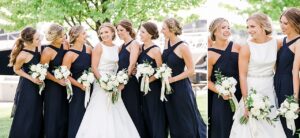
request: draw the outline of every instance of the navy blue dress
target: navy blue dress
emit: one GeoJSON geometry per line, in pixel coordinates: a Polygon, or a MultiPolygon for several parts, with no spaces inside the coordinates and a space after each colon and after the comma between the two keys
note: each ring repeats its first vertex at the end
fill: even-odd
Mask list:
{"type": "MultiPolygon", "coordinates": [[[[48,79],[45,80],[44,99],[44,115],[45,121],[44,125],[45,129],[45,136],[48,138],[63,138],[67,137],[68,127],[68,102],[67,98],[66,87],[59,84],[48,79]]],[[[66,49],[65,51],[62,44],[60,48],[57,48],[51,45],[46,46],[56,51],[57,53],[54,59],[49,62],[49,66],[48,70],[53,76],[53,72],[55,69],[55,67],[61,66],[66,49]]]]}
{"type": "MultiPolygon", "coordinates": [[[[129,79],[128,83],[126,84],[124,89],[122,90],[121,95],[122,99],[127,110],[137,129],[139,133],[142,138],[145,137],[144,122],[143,123],[141,104],[141,93],[139,89],[139,84],[137,79],[135,76],[131,76],[129,79]]],[[[118,71],[119,71],[123,69],[127,69],[129,65],[130,52],[125,48],[134,40],[132,40],[127,44],[123,44],[120,53],[119,51],[118,71]]]]}
{"type": "MultiPolygon", "coordinates": [[[[170,131],[170,136],[173,138],[206,138],[206,126],[203,120],[197,107],[196,99],[189,79],[187,78],[178,81],[170,84],[173,91],[173,93],[165,96],[168,100],[165,104],[167,119],[169,125],[170,131]]],[[[176,55],[173,50],[184,41],[181,41],[172,46],[171,46],[169,41],[168,43],[168,49],[165,49],[163,53],[163,62],[167,64],[172,70],[172,76],[176,76],[184,72],[185,64],[184,60],[176,55]]]]}
{"type": "MultiPolygon", "coordinates": [[[[9,135],[10,138],[39,138],[43,136],[43,103],[42,96],[40,96],[39,91],[39,86],[26,78],[22,77],[20,77],[19,82],[17,89],[16,95],[18,96],[17,101],[16,109],[9,135]]],[[[21,51],[24,51],[33,55],[32,59],[27,63],[23,63],[22,70],[25,72],[29,74],[31,65],[38,64],[40,61],[40,54],[36,48],[35,52],[28,50],[24,49],[21,51]]]]}
{"type": "MultiPolygon", "coordinates": [[[[293,89],[293,80],[292,71],[294,59],[294,54],[289,48],[290,44],[291,45],[299,39],[300,39],[300,37],[297,38],[287,43],[286,42],[286,36],[283,41],[283,45],[281,49],[278,51],[277,56],[276,66],[276,70],[274,78],[274,85],[276,93],[278,100],[278,105],[279,105],[285,101],[286,97],[286,96],[290,96],[293,95],[294,90],[293,89]]],[[[285,118],[281,117],[280,118],[281,122],[285,132],[287,136],[287,138],[299,138],[298,134],[292,135],[292,131],[291,130],[287,128],[285,118]]],[[[298,117],[295,122],[296,126],[296,130],[300,128],[300,121],[298,117]]]]}
{"type": "MultiPolygon", "coordinates": [[[[149,86],[151,90],[147,95],[143,95],[142,98],[142,111],[146,129],[146,134],[151,138],[166,138],[167,136],[166,116],[165,114],[164,103],[160,100],[161,82],[160,80],[156,80],[152,82],[151,81],[150,86],[149,86]]],[[[142,47],[142,51],[138,59],[138,63],[141,64],[145,62],[151,63],[151,67],[156,68],[157,66],[156,61],[148,55],[147,54],[152,48],[159,47],[155,45],[150,47],[146,49],[144,49],[144,44],[142,47]]]]}
{"type": "MultiPolygon", "coordinates": [[[[79,87],[72,85],[73,92],[73,96],[71,101],[69,104],[69,113],[68,132],[68,138],[75,138],[76,135],[84,115],[86,109],[85,109],[84,105],[85,95],[85,91],[81,90],[79,87]]],[[[70,49],[69,52],[73,52],[77,54],[78,54],[78,56],[72,64],[70,70],[72,74],[72,77],[76,80],[81,76],[84,71],[84,70],[88,70],[91,66],[91,55],[87,53],[86,52],[86,46],[83,46],[83,47],[82,51],[78,51],[73,49],[70,49]]]]}
{"type": "MultiPolygon", "coordinates": [[[[211,105],[209,108],[211,108],[211,113],[209,114],[210,120],[209,131],[210,129],[208,136],[210,138],[229,138],[230,133],[233,121],[232,117],[233,119],[234,112],[231,111],[230,105],[229,101],[225,100],[220,96],[220,97],[214,92],[209,90],[211,97],[210,101],[209,101],[211,105]]],[[[239,81],[238,62],[238,53],[234,52],[230,52],[232,51],[233,42],[230,42],[225,50],[225,51],[213,48],[209,48],[208,50],[220,54],[220,56],[214,65],[212,70],[211,81],[214,82],[216,81],[215,75],[215,71],[219,70],[222,74],[223,75],[227,77],[232,77],[236,79],[238,83],[239,81]]],[[[236,86],[236,90],[235,95],[238,101],[240,100],[241,96],[241,92],[239,83],[236,86]]]]}

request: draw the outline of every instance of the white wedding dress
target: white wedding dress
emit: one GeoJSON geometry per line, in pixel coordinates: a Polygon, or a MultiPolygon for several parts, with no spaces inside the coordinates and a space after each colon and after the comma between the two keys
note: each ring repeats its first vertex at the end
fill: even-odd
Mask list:
{"type": "MultiPolygon", "coordinates": [[[[258,44],[254,43],[249,40],[247,41],[250,51],[250,56],[248,68],[247,82],[248,92],[249,92],[251,88],[255,89],[256,91],[264,96],[268,96],[271,102],[274,107],[271,111],[270,118],[273,119],[276,115],[276,100],[277,100],[273,84],[273,70],[276,62],[277,50],[277,42],[275,38],[265,43],[258,44]]],[[[280,120],[274,122],[272,127],[266,120],[261,121],[251,118],[247,124],[240,124],[240,119],[244,112],[244,103],[242,99],[239,104],[239,108],[236,112],[233,118],[234,120],[230,135],[230,138],[286,138],[286,136],[282,126],[280,120]]]]}
{"type": "MultiPolygon", "coordinates": [[[[105,91],[100,87],[98,83],[94,83],[93,90],[90,101],[78,131],[76,138],[140,138],[139,134],[135,126],[124,105],[121,96],[116,103],[112,104],[111,99],[105,91]]],[[[106,73],[115,74],[117,70],[118,54],[118,46],[109,47],[102,44],[102,48],[103,48],[101,57],[99,63],[98,70],[101,74],[106,73]]]]}

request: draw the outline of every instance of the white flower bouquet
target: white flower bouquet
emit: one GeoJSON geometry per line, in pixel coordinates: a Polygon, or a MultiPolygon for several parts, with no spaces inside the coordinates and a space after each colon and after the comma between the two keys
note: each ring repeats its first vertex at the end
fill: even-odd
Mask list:
{"type": "Polygon", "coordinates": [[[107,74],[103,74],[97,82],[99,83],[100,87],[110,94],[111,100],[113,104],[116,103],[119,97],[118,87],[120,83],[119,82],[116,75],[107,74]]]}
{"type": "Polygon", "coordinates": [[[242,116],[240,119],[240,123],[242,124],[246,124],[248,122],[248,118],[253,118],[257,120],[266,120],[269,124],[273,125],[273,119],[270,118],[269,115],[271,112],[271,108],[275,107],[272,104],[271,106],[270,100],[268,96],[264,96],[258,93],[257,93],[255,89],[251,88],[247,98],[245,102],[245,105],[249,112],[249,117],[242,116]]]}
{"type": "Polygon", "coordinates": [[[286,118],[286,120],[287,128],[288,128],[293,131],[293,135],[295,133],[296,129],[295,123],[294,120],[298,118],[299,109],[299,105],[298,103],[293,96],[288,96],[284,102],[280,104],[282,105],[280,107],[277,111],[277,115],[278,115],[277,117],[281,116],[286,118]]]}
{"type": "Polygon", "coordinates": [[[150,76],[152,76],[153,75],[155,70],[152,67],[150,63],[146,62],[142,63],[144,64],[138,64],[137,66],[137,70],[136,77],[139,79],[142,75],[140,90],[145,93],[145,95],[149,92],[147,91],[151,91],[151,90],[149,86],[149,80],[150,76]]]}
{"type": "Polygon", "coordinates": [[[89,103],[90,95],[91,85],[95,80],[94,74],[93,73],[91,69],[90,67],[89,69],[84,71],[81,76],[76,80],[83,85],[84,87],[85,85],[85,97],[84,106],[87,107],[88,101],[89,103]]]}
{"type": "Polygon", "coordinates": [[[219,92],[219,96],[222,95],[232,97],[229,100],[230,105],[232,112],[235,112],[238,107],[238,103],[237,99],[234,94],[236,91],[237,80],[232,77],[226,77],[223,75],[222,75],[220,71],[215,71],[215,75],[216,79],[215,86],[218,92],[219,92]]]}
{"type": "Polygon", "coordinates": [[[167,94],[171,94],[172,92],[172,91],[169,81],[169,77],[173,76],[172,75],[172,69],[167,66],[166,64],[162,64],[162,66],[157,68],[154,77],[158,79],[161,79],[162,86],[161,91],[160,100],[163,101],[167,101],[166,96],[165,98],[165,93],[167,94]]]}
{"type": "Polygon", "coordinates": [[[120,70],[117,74],[117,79],[120,84],[122,84],[126,85],[128,83],[129,79],[128,73],[126,69],[122,69],[124,70],[120,70]]]}
{"type": "Polygon", "coordinates": [[[72,86],[70,81],[67,79],[68,77],[71,73],[66,66],[61,66],[57,67],[54,71],[53,70],[55,78],[59,80],[64,79],[66,80],[67,97],[67,98],[69,101],[70,102],[71,102],[73,94],[72,86]]]}
{"type": "Polygon", "coordinates": [[[41,95],[42,90],[45,88],[45,84],[44,81],[46,77],[47,74],[48,64],[38,64],[34,65],[31,65],[30,68],[30,72],[29,72],[32,77],[35,78],[39,79],[39,80],[43,82],[41,83],[43,84],[39,85],[39,94],[41,95]]]}

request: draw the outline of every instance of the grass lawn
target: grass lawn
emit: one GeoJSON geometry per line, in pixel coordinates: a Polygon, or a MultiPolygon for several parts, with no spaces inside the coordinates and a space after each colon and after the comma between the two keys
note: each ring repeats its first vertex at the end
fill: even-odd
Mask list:
{"type": "MultiPolygon", "coordinates": [[[[13,103],[0,103],[0,138],[7,138],[8,136],[11,125],[12,119],[9,118],[11,112],[12,104],[13,103]]],[[[202,117],[206,124],[207,124],[207,94],[202,94],[199,96],[197,96],[197,101],[199,110],[201,113],[202,117]]]]}

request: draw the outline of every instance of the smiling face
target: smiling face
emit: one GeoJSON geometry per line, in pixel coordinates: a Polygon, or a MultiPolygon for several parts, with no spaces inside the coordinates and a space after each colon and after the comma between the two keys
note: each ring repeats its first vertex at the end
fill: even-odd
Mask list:
{"type": "Polygon", "coordinates": [[[166,24],[167,23],[163,23],[162,29],[161,30],[161,34],[162,32],[165,38],[169,38],[171,34],[175,34],[174,33],[170,31],[170,30],[166,24]]]}
{"type": "Polygon", "coordinates": [[[260,37],[264,35],[266,35],[265,31],[258,23],[251,19],[247,21],[247,31],[250,36],[251,34],[251,37],[255,39],[260,37]]]}
{"type": "Polygon", "coordinates": [[[41,43],[41,38],[40,34],[36,32],[34,35],[32,42],[32,45],[36,47],[38,47],[41,43]]]}
{"type": "Polygon", "coordinates": [[[106,27],[102,27],[99,32],[99,34],[103,42],[108,42],[113,40],[113,37],[114,35],[111,29],[112,28],[106,27]]]}
{"type": "Polygon", "coordinates": [[[151,40],[152,35],[149,34],[146,29],[142,26],[141,26],[139,35],[142,42],[148,41],[151,40]]]}
{"type": "Polygon", "coordinates": [[[283,33],[284,34],[286,35],[291,33],[294,32],[295,32],[295,30],[293,26],[289,23],[288,19],[284,16],[282,16],[280,20],[280,26],[283,33]]]}
{"type": "Polygon", "coordinates": [[[127,37],[131,35],[129,33],[123,26],[119,25],[117,27],[117,33],[120,39],[125,40],[123,39],[127,37]]]}
{"type": "Polygon", "coordinates": [[[231,30],[228,22],[226,21],[222,22],[217,28],[217,29],[214,34],[217,39],[225,40],[229,39],[229,38],[231,34],[231,30]]]}

